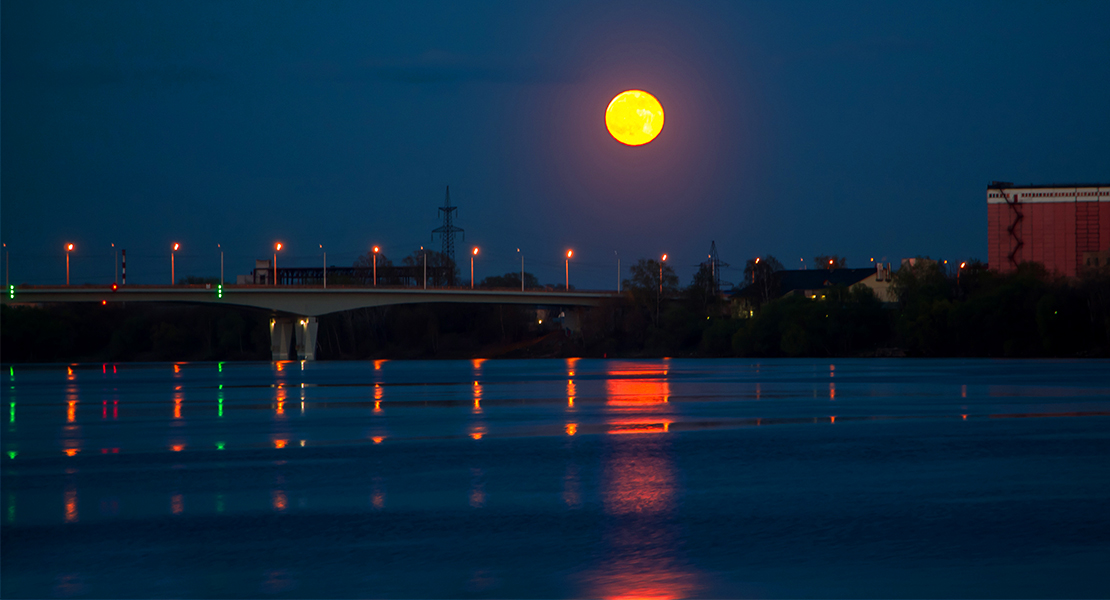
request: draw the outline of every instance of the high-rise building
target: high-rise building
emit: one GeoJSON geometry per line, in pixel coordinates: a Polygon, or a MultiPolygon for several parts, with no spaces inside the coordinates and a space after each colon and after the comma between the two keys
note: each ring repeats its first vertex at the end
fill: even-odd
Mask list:
{"type": "Polygon", "coordinates": [[[988,260],[990,268],[1003,272],[1014,271],[1020,262],[1039,262],[1051,272],[1068,276],[1077,276],[1085,266],[1104,266],[1110,254],[1110,184],[1022,185],[996,181],[987,186],[988,224],[988,260]]]}

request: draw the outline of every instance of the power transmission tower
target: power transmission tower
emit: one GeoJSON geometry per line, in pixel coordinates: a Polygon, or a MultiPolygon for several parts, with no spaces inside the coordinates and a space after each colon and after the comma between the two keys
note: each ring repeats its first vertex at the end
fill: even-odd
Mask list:
{"type": "Polygon", "coordinates": [[[721,286],[720,276],[722,267],[726,267],[730,266],[719,259],[715,243],[715,241],[711,241],[711,246],[707,262],[701,263],[709,268],[710,276],[710,292],[715,295],[720,293],[720,284],[721,286]]]}
{"type": "Polygon", "coordinates": [[[443,225],[433,230],[432,231],[432,240],[437,232],[441,238],[442,254],[450,260],[449,269],[449,285],[454,285],[455,255],[454,247],[455,233],[462,233],[465,240],[464,229],[454,226],[453,221],[454,213],[458,208],[451,206],[449,186],[447,186],[445,204],[438,209],[443,215],[443,225]]]}

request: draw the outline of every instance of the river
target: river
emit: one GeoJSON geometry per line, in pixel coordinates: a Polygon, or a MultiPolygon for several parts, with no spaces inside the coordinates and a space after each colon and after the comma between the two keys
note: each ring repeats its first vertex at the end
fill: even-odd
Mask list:
{"type": "Polygon", "coordinates": [[[870,360],[525,360],[4,365],[0,545],[3,597],[760,597],[1109,597],[1110,583],[1110,361],[870,360]]]}

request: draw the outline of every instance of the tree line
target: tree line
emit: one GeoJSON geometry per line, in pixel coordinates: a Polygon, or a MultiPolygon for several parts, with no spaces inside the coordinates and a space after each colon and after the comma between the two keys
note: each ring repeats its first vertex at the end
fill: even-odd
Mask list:
{"type": "MultiPolygon", "coordinates": [[[[701,356],[708,357],[838,357],[861,356],[1071,357],[1110,356],[1110,269],[1087,269],[1079,278],[1059,278],[1035,263],[1024,263],[1011,273],[1001,274],[976,261],[952,272],[942,264],[922,258],[895,271],[891,286],[897,302],[884,303],[863,285],[824,288],[824,299],[814,300],[797,295],[779,297],[778,280],[784,270],[780,262],[769,256],[747,262],[744,283],[733,293],[721,294],[709,266],[704,264],[685,287],[667,263],[645,258],[631,266],[622,294],[592,309],[578,309],[580,329],[569,332],[560,316],[577,309],[552,307],[548,314],[527,306],[427,304],[365,308],[322,316],[319,321],[317,357],[323,359],[588,356],[601,357],[701,356]]],[[[0,343],[4,362],[215,360],[270,360],[269,312],[250,308],[130,304],[126,306],[68,304],[1,307],[0,343]]],[[[521,272],[486,277],[475,285],[485,288],[520,288],[521,272]]],[[[524,273],[524,288],[542,288],[534,274],[524,273]]],[[[833,260],[832,269],[845,265],[843,258],[819,256],[818,265],[833,260]]],[[[404,260],[424,260],[415,253],[404,260]]]]}

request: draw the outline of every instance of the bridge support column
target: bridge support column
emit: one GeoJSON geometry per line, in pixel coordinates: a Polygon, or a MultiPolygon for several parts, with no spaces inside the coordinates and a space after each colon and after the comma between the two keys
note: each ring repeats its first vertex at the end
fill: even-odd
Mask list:
{"type": "Polygon", "coordinates": [[[564,311],[564,316],[563,325],[565,329],[572,333],[576,334],[581,333],[581,329],[582,315],[578,307],[567,307],[564,311]]]}
{"type": "Polygon", "coordinates": [[[290,355],[289,350],[291,339],[293,336],[293,320],[289,318],[272,317],[270,321],[270,332],[271,340],[272,360],[279,361],[290,360],[290,355]]]}
{"type": "Polygon", "coordinates": [[[317,341],[318,320],[317,317],[301,317],[297,319],[294,330],[296,337],[296,348],[299,360],[315,361],[315,352],[317,341]]]}

